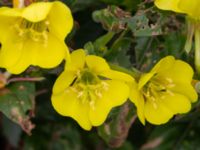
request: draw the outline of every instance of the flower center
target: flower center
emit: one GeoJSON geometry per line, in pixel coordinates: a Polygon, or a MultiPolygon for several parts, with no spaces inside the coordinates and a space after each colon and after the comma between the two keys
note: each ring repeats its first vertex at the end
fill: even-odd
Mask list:
{"type": "Polygon", "coordinates": [[[38,22],[31,22],[23,18],[21,20],[20,18],[14,26],[14,28],[18,35],[20,37],[24,40],[25,39],[31,39],[36,42],[40,41],[41,42],[46,42],[48,37],[48,32],[49,32],[48,28],[49,22],[46,20],[45,20],[38,22]]]}
{"type": "Polygon", "coordinates": [[[164,78],[160,77],[158,78],[157,79],[156,74],[144,87],[142,91],[142,92],[144,96],[144,98],[147,102],[147,100],[151,102],[152,103],[154,108],[155,108],[156,110],[157,106],[156,100],[159,99],[163,99],[165,98],[165,94],[168,94],[172,96],[174,95],[170,88],[174,87],[175,85],[172,80],[173,79],[168,78],[164,78]]]}
{"type": "Polygon", "coordinates": [[[77,93],[77,97],[83,104],[88,103],[92,109],[95,109],[95,104],[97,100],[98,99],[102,97],[102,92],[107,91],[109,85],[104,81],[99,79],[99,77],[94,73],[90,70],[89,69],[85,69],[79,73],[77,78],[74,82],[72,86],[72,90],[76,92],[77,93]]]}
{"type": "Polygon", "coordinates": [[[96,74],[93,73],[89,70],[87,69],[83,71],[79,74],[81,74],[80,77],[80,82],[81,82],[87,85],[93,85],[98,84],[99,80],[99,79],[96,74]]]}

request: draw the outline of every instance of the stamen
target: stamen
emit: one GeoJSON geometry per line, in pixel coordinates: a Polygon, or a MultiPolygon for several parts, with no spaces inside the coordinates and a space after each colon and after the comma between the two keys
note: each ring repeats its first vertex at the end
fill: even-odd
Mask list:
{"type": "Polygon", "coordinates": [[[151,96],[149,91],[147,93],[143,92],[143,94],[145,97],[145,99],[150,101],[155,109],[159,108],[158,107],[156,103],[156,98],[154,96],[156,95],[153,95],[153,93],[151,93],[152,95],[151,96]]]}
{"type": "Polygon", "coordinates": [[[95,95],[99,98],[102,98],[102,93],[98,90],[100,89],[96,89],[95,91],[95,95]]]}
{"type": "Polygon", "coordinates": [[[78,93],[79,93],[79,92],[78,88],[74,87],[71,88],[73,92],[78,93]]]}
{"type": "Polygon", "coordinates": [[[95,110],[95,101],[90,101],[90,103],[89,104],[92,109],[95,110]]]}
{"type": "Polygon", "coordinates": [[[154,108],[157,109],[158,107],[156,103],[154,102],[152,103],[154,108]]]}
{"type": "Polygon", "coordinates": [[[82,91],[78,93],[77,98],[81,98],[83,96],[84,92],[82,91]]]}
{"type": "Polygon", "coordinates": [[[50,24],[49,21],[46,20],[45,23],[46,27],[47,26],[50,24]]]}
{"type": "Polygon", "coordinates": [[[109,84],[103,81],[101,83],[103,87],[102,87],[106,92],[109,88],[109,84]]]}
{"type": "Polygon", "coordinates": [[[156,76],[150,80],[148,84],[146,84],[146,85],[142,92],[144,96],[145,100],[149,100],[152,104],[155,109],[159,108],[158,107],[156,101],[160,99],[165,99],[165,93],[170,95],[173,96],[174,96],[174,94],[171,90],[171,88],[175,86],[175,84],[174,84],[172,79],[170,78],[163,78],[161,77],[157,78],[156,76]]]}
{"type": "Polygon", "coordinates": [[[82,70],[78,70],[76,74],[77,76],[76,80],[75,80],[71,86],[72,90],[77,94],[77,99],[83,104],[87,104],[92,108],[90,109],[95,109],[96,102],[102,98],[105,91],[109,90],[109,85],[106,81],[102,81],[94,72],[87,68],[86,68],[82,70]]]}
{"type": "Polygon", "coordinates": [[[14,29],[22,39],[29,39],[29,38],[36,42],[41,41],[45,44],[47,44],[48,39],[48,35],[49,29],[48,31],[49,22],[46,20],[39,22],[31,22],[25,19],[19,19],[15,25],[13,27],[14,29]]]}
{"type": "Polygon", "coordinates": [[[173,83],[173,80],[170,78],[166,78],[166,79],[169,83],[173,83]]]}
{"type": "Polygon", "coordinates": [[[167,93],[171,96],[174,96],[174,94],[171,90],[167,90],[166,93],[167,93]]]}

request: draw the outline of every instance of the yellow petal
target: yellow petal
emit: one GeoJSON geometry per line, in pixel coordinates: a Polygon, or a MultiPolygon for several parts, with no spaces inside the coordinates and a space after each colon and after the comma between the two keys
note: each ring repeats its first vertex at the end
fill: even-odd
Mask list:
{"type": "MultiPolygon", "coordinates": [[[[9,65],[11,62],[15,64],[9,66],[4,67],[10,72],[14,74],[19,74],[26,70],[31,64],[32,60],[33,62],[34,54],[34,50],[30,48],[30,45],[33,43],[29,40],[28,39],[25,43],[21,42],[22,43],[18,43],[19,47],[14,47],[20,52],[17,52],[12,49],[13,50],[13,54],[11,55],[9,55],[3,59],[6,61],[3,63],[9,62],[9,65]],[[8,60],[12,58],[14,57],[16,58],[12,60],[8,60]]],[[[5,47],[5,54],[8,51],[5,47]]]]}
{"type": "Polygon", "coordinates": [[[12,18],[17,17],[21,17],[22,12],[21,14],[22,10],[20,9],[5,7],[1,7],[0,10],[0,16],[10,17],[14,17],[12,18]]]}
{"type": "Polygon", "coordinates": [[[138,102],[140,98],[140,92],[138,88],[138,84],[136,83],[131,83],[133,84],[129,84],[130,89],[130,93],[129,97],[132,102],[136,105],[136,108],[138,106],[138,102]]]}
{"type": "Polygon", "coordinates": [[[64,40],[67,35],[71,30],[73,26],[73,20],[71,12],[69,8],[64,4],[58,1],[55,1],[53,4],[52,8],[48,16],[49,23],[50,21],[49,28],[50,32],[57,36],[59,39],[64,40]]]}
{"type": "Polygon", "coordinates": [[[65,69],[72,70],[76,70],[76,71],[81,69],[84,68],[85,64],[85,59],[86,55],[84,51],[85,50],[80,49],[78,50],[76,50],[71,53],[71,62],[66,64],[65,69]]]}
{"type": "MultiPolygon", "coordinates": [[[[66,56],[66,55],[68,52],[68,48],[65,44],[64,41],[61,41],[53,35],[49,33],[48,35],[48,39],[46,41],[42,42],[35,42],[28,46],[31,47],[34,50],[35,54],[35,55],[31,57],[33,57],[33,61],[32,64],[38,66],[45,68],[51,68],[55,67],[61,63],[66,56]]],[[[27,48],[26,52],[27,50],[28,52],[28,47],[27,48]]]]}
{"type": "Polygon", "coordinates": [[[182,0],[155,0],[155,2],[154,2],[156,6],[160,9],[165,10],[171,10],[176,12],[185,13],[178,7],[178,3],[182,0]]]}
{"type": "MultiPolygon", "coordinates": [[[[24,43],[23,42],[15,33],[14,31],[8,30],[10,38],[8,38],[6,37],[3,41],[0,53],[0,66],[4,68],[10,67],[16,65],[16,63],[20,58],[23,52],[24,43]]],[[[29,43],[28,41],[27,43],[29,43]]]]}
{"type": "Polygon", "coordinates": [[[1,21],[0,26],[0,42],[2,43],[8,38],[10,38],[10,34],[12,34],[9,32],[12,32],[11,25],[12,27],[14,23],[15,25],[16,20],[17,19],[13,17],[1,16],[0,14],[0,23],[1,21]]]}
{"type": "Polygon", "coordinates": [[[118,80],[129,82],[135,82],[134,78],[131,76],[125,73],[113,70],[109,69],[111,70],[107,70],[98,75],[111,79],[118,80]]]}
{"type": "Polygon", "coordinates": [[[87,104],[83,104],[78,98],[77,100],[77,93],[75,93],[72,89],[68,88],[69,89],[59,94],[53,94],[51,98],[52,102],[52,104],[54,108],[60,115],[67,116],[71,117],[76,120],[81,127],[86,130],[90,130],[92,127],[92,126],[89,119],[89,107],[87,104]]]}
{"type": "Polygon", "coordinates": [[[150,72],[150,73],[143,74],[140,78],[138,85],[138,89],[140,90],[145,84],[147,84],[148,81],[153,77],[155,73],[150,72]]]}
{"type": "Polygon", "coordinates": [[[170,88],[172,91],[177,92],[186,96],[193,102],[195,102],[197,99],[197,94],[193,87],[192,88],[191,83],[193,76],[193,70],[190,66],[190,65],[184,62],[185,61],[177,60],[173,61],[171,58],[171,60],[164,58],[165,59],[161,60],[161,63],[157,64],[155,68],[154,66],[154,70],[155,70],[158,72],[156,78],[164,81],[165,80],[170,83],[168,83],[165,85],[169,84],[171,85],[167,88],[170,88]]]}
{"type": "Polygon", "coordinates": [[[94,108],[91,107],[90,112],[89,114],[92,125],[97,126],[101,125],[106,119],[109,113],[113,107],[121,105],[126,101],[129,95],[129,87],[124,83],[119,81],[109,80],[110,81],[105,81],[108,85],[108,89],[102,93],[102,98],[100,98],[95,101],[94,108]]]}
{"type": "Polygon", "coordinates": [[[164,93],[162,96],[161,101],[162,104],[163,102],[163,105],[170,109],[174,114],[181,113],[185,113],[189,111],[190,111],[191,107],[191,104],[187,97],[184,96],[180,94],[175,93],[171,94],[164,93]]]}
{"type": "Polygon", "coordinates": [[[175,60],[173,56],[169,56],[162,58],[153,68],[150,72],[150,73],[143,74],[140,79],[138,84],[138,88],[141,89],[154,75],[159,74],[165,73],[166,71],[167,70],[174,64],[175,60]]]}
{"type": "Polygon", "coordinates": [[[145,119],[144,110],[144,106],[145,102],[143,96],[141,95],[139,95],[138,103],[137,110],[137,114],[139,119],[144,126],[145,124],[145,119]]]}
{"type": "Polygon", "coordinates": [[[24,8],[22,12],[22,17],[32,22],[38,22],[46,19],[52,7],[53,3],[47,2],[35,2],[37,3],[32,3],[32,4],[24,8]]]}
{"type": "Polygon", "coordinates": [[[107,64],[106,60],[98,56],[91,55],[87,55],[89,56],[86,56],[86,63],[89,68],[96,73],[99,74],[105,71],[110,69],[109,65],[107,64]]]}
{"type": "Polygon", "coordinates": [[[37,42],[30,40],[28,40],[13,42],[12,41],[10,45],[4,43],[5,47],[5,49],[3,45],[2,55],[2,57],[0,52],[0,59],[1,57],[4,61],[1,62],[5,64],[0,65],[6,68],[13,74],[18,74],[24,71],[28,66],[32,65],[39,66],[43,68],[51,68],[55,67],[60,64],[63,59],[65,58],[66,52],[68,50],[64,43],[65,42],[61,42],[50,34],[49,33],[47,43],[41,42],[37,42]],[[10,48],[14,47],[14,49],[10,48]],[[9,52],[10,49],[10,54],[9,52]]]}
{"type": "Polygon", "coordinates": [[[169,121],[173,116],[174,115],[171,110],[170,110],[159,101],[161,101],[160,99],[156,99],[156,100],[157,101],[153,102],[149,100],[147,100],[144,107],[144,111],[145,117],[147,121],[153,124],[160,125],[158,124],[163,124],[169,121]]]}
{"type": "Polygon", "coordinates": [[[193,86],[189,83],[177,83],[177,81],[174,85],[176,86],[171,87],[170,90],[177,93],[181,94],[185,96],[192,102],[196,102],[198,100],[198,96],[196,91],[193,86]]]}
{"type": "Polygon", "coordinates": [[[198,0],[180,0],[179,4],[178,5],[179,8],[190,16],[196,19],[200,19],[200,11],[199,7],[200,5],[200,1],[198,0]]]}
{"type": "Polygon", "coordinates": [[[167,70],[171,68],[175,61],[174,57],[172,56],[169,56],[162,58],[153,68],[151,71],[153,73],[160,73],[164,72],[165,74],[166,70],[167,70]]]}
{"type": "Polygon", "coordinates": [[[53,92],[54,94],[58,94],[58,93],[62,92],[70,86],[74,80],[75,80],[76,76],[75,72],[71,71],[66,71],[68,70],[64,71],[63,71],[59,77],[57,79],[53,87],[53,92]]]}
{"type": "MultiPolygon", "coordinates": [[[[163,76],[167,78],[172,80],[174,82],[191,83],[193,76],[194,73],[192,68],[191,68],[189,64],[188,64],[183,61],[177,60],[171,65],[172,66],[162,72],[159,73],[159,76],[163,76]]],[[[161,66],[165,67],[164,65],[161,66]]]]}
{"type": "Polygon", "coordinates": [[[130,97],[129,95],[130,100],[134,103],[137,109],[137,113],[138,117],[142,123],[144,125],[145,125],[145,121],[144,110],[144,99],[142,95],[138,89],[138,85],[136,83],[132,83],[134,84],[131,84],[130,88],[131,92],[130,90],[130,97]]]}
{"type": "Polygon", "coordinates": [[[161,73],[158,74],[157,78],[159,78],[159,75],[162,79],[163,77],[166,79],[170,82],[171,82],[171,86],[170,89],[175,92],[177,92],[186,96],[193,102],[195,102],[197,99],[197,94],[195,90],[192,86],[191,84],[193,76],[193,69],[186,63],[182,61],[178,60],[176,60],[171,67],[170,67],[161,73]]]}

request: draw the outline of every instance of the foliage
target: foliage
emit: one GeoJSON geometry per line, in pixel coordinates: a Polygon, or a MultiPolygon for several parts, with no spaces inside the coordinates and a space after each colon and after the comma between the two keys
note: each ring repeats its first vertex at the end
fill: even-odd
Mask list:
{"type": "MultiPolygon", "coordinates": [[[[200,102],[193,103],[191,111],[186,114],[178,114],[167,123],[163,125],[153,125],[147,122],[144,126],[138,119],[135,105],[128,100],[124,105],[113,108],[106,120],[105,123],[98,127],[94,127],[91,131],[84,131],[73,119],[59,115],[53,108],[51,101],[52,88],[57,78],[63,70],[64,66],[64,62],[57,67],[50,69],[45,69],[35,66],[30,66],[26,71],[19,75],[0,76],[0,141],[1,149],[10,149],[41,150],[45,149],[60,150],[140,150],[166,150],[170,149],[183,150],[199,150],[200,133],[200,102]]],[[[61,0],[64,4],[68,5],[72,12],[74,19],[74,27],[70,34],[65,40],[70,51],[81,48],[84,48],[88,55],[96,55],[105,59],[113,70],[121,71],[135,77],[136,82],[141,73],[148,72],[161,59],[166,56],[171,55],[188,63],[194,68],[194,45],[189,54],[184,50],[185,42],[187,38],[187,28],[183,14],[179,14],[169,11],[162,11],[155,7],[153,1],[149,0],[142,1],[140,0],[61,0]]],[[[0,0],[0,6],[11,6],[12,2],[8,0],[0,0]]],[[[195,71],[193,85],[197,87],[200,77],[195,71]]],[[[1,73],[5,72],[5,69],[1,69],[1,73]]],[[[31,3],[31,0],[26,1],[31,3]]]]}

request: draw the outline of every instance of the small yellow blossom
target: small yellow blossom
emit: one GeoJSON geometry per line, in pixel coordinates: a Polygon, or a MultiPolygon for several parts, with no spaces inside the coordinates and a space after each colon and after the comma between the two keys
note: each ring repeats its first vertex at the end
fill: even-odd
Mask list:
{"type": "Polygon", "coordinates": [[[60,114],[64,116],[68,116],[73,118],[78,122],[80,126],[86,130],[90,130],[94,126],[98,126],[102,124],[105,120],[108,114],[113,107],[118,106],[124,103],[127,99],[129,95],[130,89],[126,82],[134,82],[133,78],[127,74],[117,71],[111,70],[109,66],[103,58],[97,56],[91,55],[86,55],[84,50],[77,50],[71,53],[71,63],[67,63],[66,67],[62,74],[57,79],[53,88],[52,101],[53,106],[56,111],[60,114]]]}
{"type": "Polygon", "coordinates": [[[137,108],[137,113],[140,120],[145,125],[145,118],[149,122],[153,124],[161,124],[165,123],[171,119],[175,114],[179,114],[188,112],[191,108],[191,102],[196,102],[197,98],[197,94],[191,83],[193,75],[193,71],[191,67],[186,63],[180,60],[176,60],[171,56],[167,56],[159,61],[150,72],[145,74],[140,77],[138,84],[133,85],[130,97],[131,101],[134,102],[137,108]]]}
{"type": "Polygon", "coordinates": [[[0,7],[0,40],[2,47],[0,53],[0,66],[7,69],[10,72],[16,74],[23,72],[28,66],[32,65],[39,66],[43,68],[51,68],[56,66],[67,56],[69,57],[68,49],[65,44],[64,40],[71,30],[73,25],[73,20],[70,9],[59,1],[53,2],[41,2],[33,3],[27,7],[23,8],[16,8],[0,7]]]}
{"type": "Polygon", "coordinates": [[[160,9],[167,10],[171,10],[177,12],[186,14],[192,18],[199,20],[200,20],[200,11],[199,7],[200,5],[200,1],[198,0],[155,0],[155,5],[160,9]]]}

